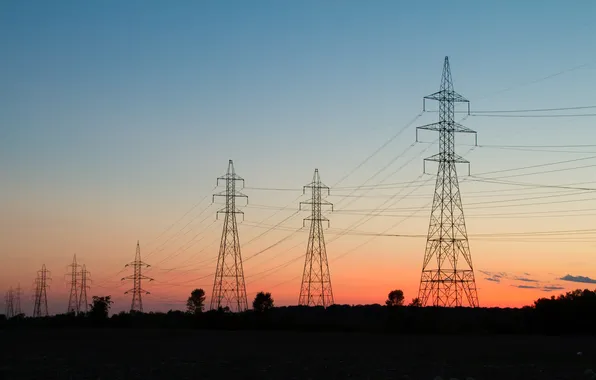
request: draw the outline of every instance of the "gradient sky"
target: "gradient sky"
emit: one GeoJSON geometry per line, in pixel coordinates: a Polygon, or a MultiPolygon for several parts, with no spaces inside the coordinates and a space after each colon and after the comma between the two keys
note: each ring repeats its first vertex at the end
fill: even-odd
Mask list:
{"type": "MultiPolygon", "coordinates": [[[[129,274],[122,266],[133,259],[137,239],[155,282],[147,283],[146,310],[180,309],[192,289],[202,286],[210,297],[221,226],[210,203],[217,177],[225,173],[228,159],[234,160],[238,174],[245,178],[249,202],[239,232],[245,259],[245,273],[250,300],[260,290],[270,291],[278,305],[297,303],[308,228],[298,231],[307,212],[296,213],[302,186],[310,181],[315,167],[331,190],[337,212],[327,214],[332,224],[326,232],[335,300],[341,304],[382,303],[391,289],[402,288],[408,301],[416,296],[434,184],[432,175],[422,175],[422,158],[436,153],[435,133],[426,131],[415,144],[415,127],[436,121],[437,113],[421,114],[422,97],[438,90],[444,56],[449,55],[456,90],[471,100],[472,111],[593,106],[596,75],[596,3],[592,1],[493,2],[319,1],[143,1],[5,1],[0,3],[0,290],[20,284],[24,291],[23,308],[31,314],[35,272],[45,263],[54,277],[49,292],[51,313],[65,312],[68,296],[65,273],[74,253],[92,274],[91,295],[113,295],[115,311],[128,309],[130,301],[119,278],[129,274]],[[357,171],[351,171],[414,118],[415,122],[357,171]],[[416,235],[412,237],[373,237],[360,234],[338,235],[358,221],[356,232],[416,235]],[[380,185],[368,192],[351,190],[361,184],[380,185]],[[381,205],[385,215],[363,218],[381,205]]],[[[489,184],[465,176],[468,168],[460,167],[461,187],[481,306],[520,306],[556,292],[595,285],[559,280],[567,275],[596,278],[595,231],[538,235],[534,232],[590,230],[596,215],[596,198],[591,191],[489,184]]],[[[595,186],[596,141],[595,117],[513,118],[471,116],[461,123],[478,131],[479,146],[471,151],[472,137],[458,136],[458,151],[472,162],[472,175],[533,184],[595,186]],[[579,158],[586,160],[551,166],[496,173],[490,172],[579,158]],[[503,148],[514,145],[538,148],[503,148]],[[575,144],[595,144],[579,149],[575,144]]]]}

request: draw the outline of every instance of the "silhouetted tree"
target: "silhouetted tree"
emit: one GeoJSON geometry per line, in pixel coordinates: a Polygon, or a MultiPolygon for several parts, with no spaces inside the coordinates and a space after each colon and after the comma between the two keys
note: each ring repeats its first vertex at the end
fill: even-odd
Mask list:
{"type": "Polygon", "coordinates": [[[408,306],[414,307],[418,307],[422,306],[421,302],[419,298],[413,298],[411,302],[408,306]]]}
{"type": "Polygon", "coordinates": [[[90,306],[89,316],[96,318],[108,318],[108,313],[110,308],[113,301],[111,301],[111,296],[107,296],[103,297],[93,296],[92,300],[92,304],[88,305],[90,306]]]}
{"type": "Polygon", "coordinates": [[[191,292],[191,296],[187,299],[187,312],[191,314],[198,314],[202,312],[204,308],[205,297],[205,293],[203,289],[196,289],[191,292]]]}
{"type": "Polygon", "coordinates": [[[401,290],[393,290],[388,294],[388,298],[386,301],[386,305],[389,306],[399,306],[403,305],[404,297],[403,291],[401,290]]]}
{"type": "Polygon", "coordinates": [[[254,311],[259,312],[264,312],[264,311],[272,309],[274,306],[274,302],[272,298],[270,293],[259,292],[256,296],[253,302],[253,307],[254,311]]]}

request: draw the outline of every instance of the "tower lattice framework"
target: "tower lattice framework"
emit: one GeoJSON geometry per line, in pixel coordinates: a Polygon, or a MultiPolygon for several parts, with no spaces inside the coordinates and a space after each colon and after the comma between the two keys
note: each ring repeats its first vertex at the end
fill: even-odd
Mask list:
{"type": "Polygon", "coordinates": [[[133,268],[133,275],[122,278],[122,280],[133,280],[133,288],[128,290],[123,294],[133,293],[130,311],[133,312],[143,312],[142,294],[151,294],[142,288],[142,280],[154,281],[153,279],[142,274],[142,268],[147,268],[151,266],[142,261],[141,258],[140,245],[138,240],[137,242],[135,260],[130,263],[125,265],[125,267],[132,266],[133,268]]]}
{"type": "Polygon", "coordinates": [[[86,271],[86,266],[83,264],[81,268],[80,275],[81,280],[80,283],[80,291],[78,301],[79,299],[78,310],[80,312],[87,313],[89,304],[88,303],[87,291],[90,287],[89,288],[88,281],[90,272],[86,271]]]}
{"type": "Polygon", "coordinates": [[[21,284],[18,284],[16,289],[13,293],[13,307],[14,315],[17,316],[22,314],[20,298],[21,298],[22,292],[20,285],[21,284]]]}
{"type": "Polygon", "coordinates": [[[439,153],[424,160],[438,162],[438,170],[420,284],[418,297],[422,305],[441,306],[445,307],[462,306],[478,307],[478,298],[463,209],[456,168],[456,164],[461,163],[470,164],[467,160],[455,153],[455,133],[477,133],[454,121],[455,103],[461,102],[467,103],[469,112],[469,101],[461,95],[454,91],[448,56],[445,56],[440,91],[425,97],[424,100],[435,100],[439,102],[439,122],[417,128],[439,132],[439,153]]]}
{"type": "Polygon", "coordinates": [[[5,314],[7,319],[8,319],[12,318],[15,314],[14,305],[14,292],[12,288],[12,287],[6,292],[5,299],[5,309],[6,307],[5,314]]]}
{"type": "Polygon", "coordinates": [[[311,199],[300,203],[300,209],[302,209],[302,205],[309,205],[311,209],[311,216],[304,219],[303,223],[310,220],[310,231],[307,248],[299,298],[299,305],[308,306],[319,306],[328,307],[334,303],[330,274],[327,256],[322,223],[325,222],[329,223],[328,219],[322,215],[322,205],[330,206],[333,211],[333,204],[323,199],[322,193],[325,189],[329,195],[329,188],[321,182],[318,169],[315,169],[312,182],[303,188],[303,193],[306,193],[306,189],[311,189],[311,199]]]}
{"type": "Polygon", "coordinates": [[[46,264],[42,265],[42,269],[38,271],[36,280],[35,281],[35,293],[34,306],[33,317],[44,317],[49,316],[47,300],[47,288],[49,287],[48,282],[51,280],[50,275],[50,271],[47,270],[45,265],[46,264]]]}
{"type": "Polygon", "coordinates": [[[78,270],[79,266],[76,260],[76,253],[73,258],[73,262],[69,266],[71,269],[70,292],[67,313],[79,313],[79,300],[78,287],[79,283],[78,278],[78,270]]]}
{"type": "Polygon", "coordinates": [[[248,309],[248,305],[239,238],[236,215],[244,213],[236,207],[236,198],[242,197],[248,199],[248,197],[237,190],[236,182],[240,181],[244,185],[244,180],[235,173],[233,161],[229,160],[227,173],[217,179],[217,186],[221,181],[225,181],[226,189],[218,194],[214,194],[213,199],[217,196],[225,197],[225,207],[217,212],[217,218],[221,212],[225,215],[214,282],[210,308],[215,309],[228,307],[232,311],[244,311],[248,309]]]}

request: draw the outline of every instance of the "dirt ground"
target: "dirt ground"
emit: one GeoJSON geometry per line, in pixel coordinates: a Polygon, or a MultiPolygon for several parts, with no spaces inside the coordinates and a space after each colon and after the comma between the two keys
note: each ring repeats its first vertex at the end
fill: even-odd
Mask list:
{"type": "Polygon", "coordinates": [[[434,379],[438,376],[445,379],[589,379],[586,370],[596,369],[596,337],[454,336],[409,336],[344,333],[311,333],[243,331],[237,332],[153,330],[56,330],[0,331],[1,346],[0,379],[267,379],[434,379]]]}

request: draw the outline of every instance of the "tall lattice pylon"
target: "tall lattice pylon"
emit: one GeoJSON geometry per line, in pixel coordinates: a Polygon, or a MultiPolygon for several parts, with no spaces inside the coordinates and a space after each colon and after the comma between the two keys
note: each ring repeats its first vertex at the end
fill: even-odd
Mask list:
{"type": "Polygon", "coordinates": [[[246,290],[238,231],[237,226],[236,214],[244,214],[236,206],[236,198],[241,197],[248,199],[247,196],[238,191],[236,185],[237,180],[244,184],[244,180],[235,173],[233,161],[229,160],[227,173],[217,179],[217,186],[221,181],[225,181],[226,189],[218,194],[214,194],[213,197],[220,196],[225,197],[225,207],[217,212],[216,217],[221,213],[225,214],[217,265],[214,281],[210,309],[228,308],[232,311],[242,312],[248,309],[246,290]]]}
{"type": "Polygon", "coordinates": [[[303,188],[303,194],[308,187],[312,191],[311,200],[299,203],[302,210],[302,205],[309,205],[311,209],[311,216],[304,219],[304,222],[310,221],[310,233],[307,246],[305,262],[299,298],[299,305],[310,306],[320,306],[327,307],[334,303],[330,274],[325,244],[322,222],[330,223],[327,218],[322,215],[322,206],[325,205],[333,207],[332,203],[324,200],[322,193],[324,189],[329,195],[329,188],[323,184],[320,180],[318,169],[315,169],[312,182],[303,188]]]}
{"type": "Polygon", "coordinates": [[[142,294],[151,294],[143,289],[142,288],[142,280],[154,281],[153,279],[142,274],[142,269],[143,267],[147,268],[151,266],[142,261],[141,258],[140,246],[139,241],[137,241],[136,252],[134,261],[126,265],[125,267],[132,266],[134,271],[132,275],[122,278],[122,280],[133,280],[133,288],[128,290],[123,294],[133,293],[130,311],[143,312],[142,294]]]}
{"type": "Polygon", "coordinates": [[[79,313],[79,303],[78,298],[79,294],[78,287],[79,283],[78,278],[78,270],[79,266],[76,260],[76,253],[73,258],[73,262],[69,266],[71,269],[70,277],[71,275],[70,284],[70,292],[67,313],[79,313]]]}
{"type": "Polygon", "coordinates": [[[11,318],[15,315],[14,308],[14,292],[12,288],[12,287],[6,292],[5,299],[5,308],[6,308],[5,312],[6,318],[11,318]]]}
{"type": "Polygon", "coordinates": [[[50,271],[47,270],[45,265],[46,264],[42,265],[42,269],[38,271],[37,277],[35,281],[35,295],[33,317],[44,317],[49,316],[47,298],[47,289],[49,286],[48,282],[51,280],[50,275],[50,271]]]}
{"type": "Polygon", "coordinates": [[[88,284],[89,276],[90,272],[86,270],[86,266],[83,264],[81,268],[80,275],[80,291],[78,301],[78,311],[83,313],[87,313],[89,304],[88,303],[87,291],[90,287],[88,284]]]}
{"type": "Polygon", "coordinates": [[[478,297],[464,216],[456,168],[456,163],[470,163],[455,153],[455,132],[472,133],[476,132],[454,121],[455,103],[460,102],[467,103],[469,112],[469,101],[454,91],[448,57],[445,56],[440,91],[425,97],[424,102],[428,99],[439,101],[439,122],[417,128],[439,132],[439,153],[424,160],[438,162],[438,171],[431,213],[418,297],[423,305],[450,307],[455,306],[478,307],[478,297]]]}

